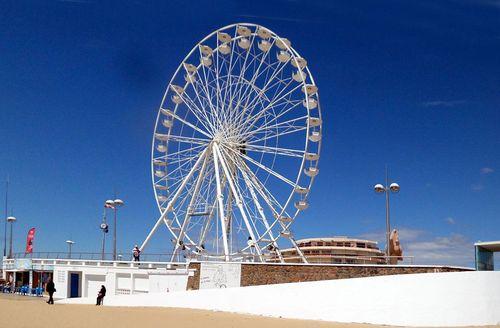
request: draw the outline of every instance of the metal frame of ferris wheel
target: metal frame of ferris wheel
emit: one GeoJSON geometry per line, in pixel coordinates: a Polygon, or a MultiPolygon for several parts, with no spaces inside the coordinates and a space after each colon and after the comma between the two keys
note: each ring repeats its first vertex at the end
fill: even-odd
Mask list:
{"type": "MultiPolygon", "coordinates": [[[[224,27],[210,34],[194,47],[178,67],[165,93],[157,118],[154,138],[152,144],[152,177],[155,194],[161,214],[141,246],[142,251],[160,226],[164,224],[174,237],[172,260],[185,247],[199,256],[204,250],[203,244],[209,234],[211,225],[220,225],[223,253],[213,255],[228,262],[249,252],[255,252],[254,258],[263,262],[269,259],[260,242],[271,248],[279,261],[283,260],[277,241],[280,237],[288,238],[304,262],[306,258],[297,245],[289,229],[297,214],[308,206],[306,199],[315,176],[318,172],[317,166],[321,141],[321,115],[317,90],[305,60],[292,48],[290,42],[260,25],[241,23],[224,27]],[[201,224],[197,243],[189,235],[193,210],[202,195],[208,195],[215,191],[215,198],[210,200],[210,211],[204,212],[205,222],[201,224]],[[235,215],[234,211],[239,213],[241,225],[248,234],[248,245],[234,253],[228,231],[235,215]],[[277,156],[301,159],[300,169],[295,181],[276,171],[274,165],[277,156]],[[270,176],[291,187],[292,191],[284,204],[280,203],[265,184],[270,176]],[[290,136],[305,130],[305,146],[303,150],[277,146],[279,137],[290,136]],[[273,46],[279,48],[277,68],[269,75],[271,65],[265,61],[273,46]],[[296,210],[293,216],[287,211],[294,193],[301,194],[301,200],[295,203],[296,210]],[[296,117],[286,118],[302,104],[308,113],[296,117]],[[198,48],[201,63],[197,66],[187,63],[198,48]],[[283,71],[288,63],[297,69],[293,76],[283,77],[283,71]],[[184,87],[174,84],[183,69],[186,74],[184,87]],[[240,70],[234,82],[231,69],[240,60],[240,70]],[[262,158],[271,153],[274,157],[272,166],[264,164],[262,158]],[[218,40],[214,49],[203,44],[215,36],[218,40]],[[164,108],[169,99],[169,95],[175,107],[172,111],[164,108]],[[290,99],[301,88],[304,98],[290,99]],[[171,144],[178,145],[176,152],[168,153],[167,149],[171,144]],[[256,82],[265,74],[265,85],[258,87],[256,82]],[[257,175],[258,171],[267,173],[267,177],[263,182],[257,175]],[[177,133],[173,132],[174,121],[183,127],[177,133]],[[306,188],[301,185],[304,174],[309,177],[306,188]],[[309,152],[309,143],[316,143],[316,152],[309,152]],[[261,154],[260,160],[250,157],[249,152],[261,154]],[[252,47],[257,47],[263,52],[251,54],[252,47]],[[263,231],[257,230],[257,220],[263,225],[263,231]],[[244,76],[254,67],[250,80],[244,76]],[[183,135],[184,129],[193,131],[190,136],[183,135]],[[278,89],[270,98],[266,91],[278,89]],[[222,74],[222,65],[228,67],[226,75],[222,74]],[[267,142],[274,139],[276,146],[268,146],[267,142]],[[241,55],[237,53],[238,49],[248,50],[241,55]],[[279,55],[290,57],[282,62],[279,55]],[[270,215],[266,215],[266,207],[274,221],[270,222],[270,215]],[[267,125],[257,126],[263,119],[267,125]],[[310,166],[304,169],[306,161],[310,161],[310,166]],[[186,108],[184,112],[179,109],[183,104],[186,108]],[[181,144],[188,144],[188,148],[181,148],[181,144]],[[255,172],[250,168],[250,164],[257,168],[255,172]],[[312,110],[317,110],[317,115],[311,115],[312,110]],[[234,37],[225,32],[234,31],[234,37]],[[272,230],[279,227],[278,235],[272,230]],[[305,121],[305,126],[295,125],[305,121]],[[192,242],[186,246],[185,239],[192,242]],[[168,133],[159,133],[160,128],[168,133]],[[168,179],[175,181],[168,185],[168,179]]],[[[220,234],[216,231],[217,248],[220,234]]]]}

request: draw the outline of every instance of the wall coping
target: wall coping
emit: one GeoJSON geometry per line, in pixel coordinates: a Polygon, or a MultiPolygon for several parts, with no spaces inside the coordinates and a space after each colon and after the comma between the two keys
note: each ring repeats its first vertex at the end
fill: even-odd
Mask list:
{"type": "Polygon", "coordinates": [[[444,268],[457,269],[471,271],[475,271],[475,269],[470,267],[455,266],[443,265],[404,265],[398,265],[376,264],[345,264],[311,263],[273,263],[251,262],[235,262],[213,261],[198,261],[192,260],[187,264],[194,263],[215,263],[219,264],[232,263],[247,265],[253,265],[294,266],[300,266],[337,267],[365,267],[388,268],[444,268]]]}

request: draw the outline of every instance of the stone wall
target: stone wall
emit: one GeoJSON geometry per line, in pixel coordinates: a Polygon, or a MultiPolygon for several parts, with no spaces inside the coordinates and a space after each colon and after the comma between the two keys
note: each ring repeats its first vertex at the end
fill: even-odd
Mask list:
{"type": "MultiPolygon", "coordinates": [[[[285,283],[340,279],[375,276],[386,275],[424,273],[468,271],[473,269],[442,266],[395,266],[381,265],[377,266],[373,265],[326,265],[304,264],[291,265],[289,264],[270,264],[242,263],[241,268],[241,286],[263,285],[285,283]]],[[[191,262],[188,269],[196,269],[194,276],[189,277],[187,287],[187,289],[199,289],[200,269],[200,262],[191,262]]]]}

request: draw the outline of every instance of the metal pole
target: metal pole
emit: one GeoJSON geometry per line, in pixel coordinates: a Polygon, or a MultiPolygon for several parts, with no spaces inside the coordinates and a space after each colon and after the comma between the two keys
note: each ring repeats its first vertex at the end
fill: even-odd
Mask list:
{"type": "Polygon", "coordinates": [[[105,242],[106,234],[104,230],[103,231],[102,248],[101,255],[101,259],[104,260],[105,260],[105,242]]]}
{"type": "Polygon", "coordinates": [[[7,175],[6,184],[5,204],[5,212],[4,221],[5,219],[4,226],[4,243],[3,254],[4,258],[6,256],[7,244],[7,227],[8,207],[8,194],[9,182],[9,178],[7,175]]]}
{"type": "MultiPolygon", "coordinates": [[[[389,198],[390,190],[389,185],[388,170],[386,165],[386,184],[385,188],[386,200],[386,255],[389,257],[390,232],[390,203],[389,198]]],[[[386,259],[389,260],[389,258],[386,259]]]]}
{"type": "Polygon", "coordinates": [[[13,225],[14,221],[10,222],[10,243],[9,254],[9,258],[12,258],[13,250],[13,239],[12,241],[13,235],[13,225]]]}
{"type": "Polygon", "coordinates": [[[114,227],[113,244],[113,260],[115,261],[117,260],[116,247],[116,243],[117,225],[117,206],[115,203],[114,210],[114,227]]]}
{"type": "Polygon", "coordinates": [[[70,243],[68,243],[69,249],[68,258],[71,259],[72,248],[72,244],[70,243]]]}
{"type": "MultiPolygon", "coordinates": [[[[102,244],[101,256],[101,260],[104,260],[105,254],[105,240],[106,234],[105,229],[101,229],[103,233],[102,244]]],[[[103,223],[106,223],[106,207],[104,207],[103,214],[103,223]]]]}

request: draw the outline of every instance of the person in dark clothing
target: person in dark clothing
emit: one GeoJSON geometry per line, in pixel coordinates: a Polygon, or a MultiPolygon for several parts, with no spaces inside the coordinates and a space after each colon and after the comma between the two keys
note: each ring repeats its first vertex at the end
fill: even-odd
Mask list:
{"type": "Polygon", "coordinates": [[[135,245],[135,246],[132,251],[133,253],[134,262],[135,261],[140,261],[140,255],[141,251],[138,246],[139,245],[135,245]]]}
{"type": "Polygon", "coordinates": [[[55,287],[55,285],[51,278],[49,278],[47,283],[46,285],[46,289],[49,294],[49,300],[46,302],[49,304],[54,304],[53,295],[56,290],[55,287]]]}
{"type": "Polygon", "coordinates": [[[96,305],[102,305],[103,301],[104,296],[105,298],[106,293],[106,289],[104,285],[101,285],[101,288],[98,294],[97,299],[96,305]]]}

